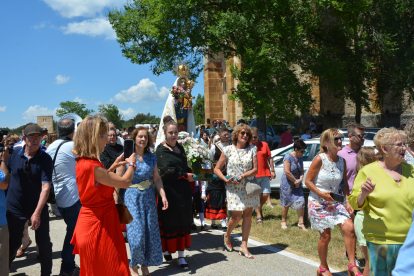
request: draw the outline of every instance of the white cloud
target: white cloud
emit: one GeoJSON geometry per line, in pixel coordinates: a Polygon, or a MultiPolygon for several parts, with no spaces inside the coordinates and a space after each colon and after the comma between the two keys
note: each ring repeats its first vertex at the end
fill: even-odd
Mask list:
{"type": "Polygon", "coordinates": [[[74,90],[69,90],[69,92],[73,93],[77,91],[74,90]]]}
{"type": "Polygon", "coordinates": [[[78,98],[80,97],[74,97],[76,98],[72,101],[75,102],[82,103],[86,103],[86,100],[84,99],[78,98]]]}
{"type": "Polygon", "coordinates": [[[43,22],[38,25],[31,26],[31,28],[36,29],[40,29],[45,27],[48,22],[44,21],[46,22],[43,22]]]}
{"type": "Polygon", "coordinates": [[[56,116],[56,112],[57,108],[56,108],[53,110],[51,110],[45,107],[41,107],[40,105],[36,105],[34,106],[30,106],[26,111],[22,113],[22,119],[29,120],[36,120],[37,118],[37,116],[56,116]]]}
{"type": "Polygon", "coordinates": [[[67,77],[63,75],[57,75],[55,79],[56,80],[56,84],[63,84],[69,81],[70,77],[69,76],[67,77]]]}
{"type": "Polygon", "coordinates": [[[92,103],[98,106],[103,104],[103,102],[99,101],[95,101],[92,103]]]}
{"type": "Polygon", "coordinates": [[[70,23],[66,26],[62,26],[61,28],[64,34],[76,34],[92,36],[92,37],[99,36],[105,36],[106,39],[117,39],[116,34],[108,20],[101,18],[95,18],[79,22],[74,22],[70,23]]]}
{"type": "Polygon", "coordinates": [[[114,100],[121,102],[154,102],[159,101],[166,100],[169,94],[169,88],[163,87],[158,91],[156,84],[152,82],[147,78],[143,79],[135,86],[130,87],[128,90],[123,90],[119,93],[115,95],[114,100]]]}
{"type": "Polygon", "coordinates": [[[46,4],[50,6],[53,10],[57,11],[61,16],[68,18],[76,17],[80,16],[87,17],[93,17],[97,15],[95,14],[100,14],[104,8],[112,8],[116,6],[120,9],[128,1],[124,0],[43,0],[46,4]]]}
{"type": "Polygon", "coordinates": [[[120,113],[124,116],[126,120],[133,118],[137,113],[134,108],[129,108],[125,110],[119,109],[120,113]]]}
{"type": "Polygon", "coordinates": [[[7,108],[7,106],[2,106],[4,107],[0,107],[0,112],[5,112],[7,108]]]}

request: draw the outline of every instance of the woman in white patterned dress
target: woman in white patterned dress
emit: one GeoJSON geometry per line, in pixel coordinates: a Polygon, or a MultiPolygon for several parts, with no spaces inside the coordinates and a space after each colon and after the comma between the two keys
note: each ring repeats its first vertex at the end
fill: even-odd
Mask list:
{"type": "Polygon", "coordinates": [[[312,229],[320,231],[320,239],[318,243],[318,252],[321,263],[317,273],[320,275],[331,275],[327,262],[328,247],[331,236],[331,231],[335,225],[339,225],[345,241],[345,246],[348,253],[349,259],[348,269],[351,275],[357,276],[362,275],[355,264],[355,246],[356,238],[353,224],[349,214],[353,214],[353,209],[347,201],[346,204],[336,201],[332,198],[331,193],[339,194],[341,180],[344,184],[342,190],[346,200],[349,195],[349,191],[346,174],[346,163],[344,159],[337,155],[342,142],[341,135],[337,129],[328,129],[322,133],[320,140],[321,149],[318,155],[313,160],[308,172],[305,183],[310,191],[308,207],[310,220],[312,229]]]}
{"type": "Polygon", "coordinates": [[[247,244],[250,231],[253,207],[260,206],[260,200],[259,195],[255,196],[247,196],[245,188],[247,182],[257,174],[257,150],[256,146],[250,144],[252,137],[251,128],[245,124],[238,124],[235,128],[232,134],[232,145],[226,146],[215,168],[214,173],[226,183],[227,197],[227,204],[228,210],[232,211],[232,216],[229,220],[227,231],[223,236],[224,242],[224,246],[228,251],[232,251],[231,238],[231,233],[243,216],[242,231],[242,243],[239,251],[239,255],[243,255],[248,258],[253,259],[247,248],[247,244]],[[235,177],[235,179],[227,179],[220,170],[227,165],[227,176],[235,177]]]}

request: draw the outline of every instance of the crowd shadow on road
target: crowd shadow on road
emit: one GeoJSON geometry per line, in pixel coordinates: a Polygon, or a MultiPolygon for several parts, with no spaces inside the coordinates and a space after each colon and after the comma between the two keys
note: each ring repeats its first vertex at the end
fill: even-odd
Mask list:
{"type": "MultiPolygon", "coordinates": [[[[19,269],[29,267],[38,264],[40,265],[40,260],[37,259],[37,255],[36,246],[31,246],[27,248],[25,253],[23,257],[19,258],[15,258],[12,263],[10,269],[10,273],[18,272],[16,271],[19,269]]],[[[52,259],[61,259],[61,251],[55,251],[53,252],[52,253],[52,259]]],[[[19,273],[14,275],[19,276],[29,275],[30,274],[23,273],[19,273]]]]}

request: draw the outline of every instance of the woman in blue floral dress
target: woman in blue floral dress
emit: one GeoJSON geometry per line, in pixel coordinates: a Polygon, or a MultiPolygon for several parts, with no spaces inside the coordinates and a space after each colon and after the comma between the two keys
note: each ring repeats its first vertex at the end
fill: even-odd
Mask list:
{"type": "Polygon", "coordinates": [[[168,203],[165,194],[163,184],[158,172],[156,156],[150,152],[150,147],[153,143],[152,138],[147,129],[143,127],[139,127],[132,132],[131,137],[135,142],[135,151],[137,168],[130,186],[126,191],[125,196],[125,203],[133,218],[133,221],[127,225],[127,232],[131,255],[130,267],[132,275],[138,276],[138,265],[141,265],[142,274],[146,276],[150,275],[148,270],[148,266],[157,266],[162,264],[163,260],[160,233],[158,223],[157,207],[156,196],[153,189],[154,183],[160,195],[163,203],[163,210],[168,209],[168,203]]]}
{"type": "Polygon", "coordinates": [[[281,178],[280,195],[281,206],[283,206],[282,220],[281,225],[282,229],[287,229],[286,221],[289,208],[291,208],[298,211],[298,215],[299,219],[298,226],[305,231],[307,231],[303,219],[304,215],[305,201],[303,191],[303,185],[302,183],[304,174],[303,165],[303,156],[306,151],[307,146],[303,140],[298,140],[293,144],[294,151],[285,155],[283,163],[284,165],[284,171],[281,178]]]}

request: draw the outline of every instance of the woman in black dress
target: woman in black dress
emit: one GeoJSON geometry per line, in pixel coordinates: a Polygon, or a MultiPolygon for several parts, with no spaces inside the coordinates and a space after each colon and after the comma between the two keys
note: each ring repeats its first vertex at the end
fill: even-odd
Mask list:
{"type": "Polygon", "coordinates": [[[159,145],[156,150],[157,164],[162,181],[169,206],[168,210],[162,210],[163,205],[161,198],[158,198],[158,208],[160,232],[163,252],[166,261],[172,261],[171,253],[178,251],[178,263],[181,269],[188,270],[188,265],[184,258],[184,250],[191,246],[192,202],[192,195],[190,183],[194,181],[191,171],[187,164],[187,158],[183,147],[177,143],[178,135],[178,128],[177,123],[168,116],[164,118],[164,132],[166,137],[166,141],[159,145]]]}

